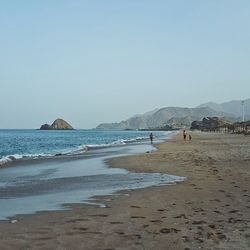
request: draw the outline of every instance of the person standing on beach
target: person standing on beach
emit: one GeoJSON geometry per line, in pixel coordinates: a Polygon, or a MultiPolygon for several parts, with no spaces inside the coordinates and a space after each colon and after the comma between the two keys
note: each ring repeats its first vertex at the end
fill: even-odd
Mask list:
{"type": "Polygon", "coordinates": [[[186,140],[186,131],[184,129],[183,134],[183,139],[186,140]]]}
{"type": "Polygon", "coordinates": [[[152,145],[153,143],[153,133],[150,133],[150,137],[149,135],[150,139],[152,145]]]}
{"type": "Polygon", "coordinates": [[[189,134],[189,138],[190,142],[192,138],[191,135],[192,134],[189,134]]]}

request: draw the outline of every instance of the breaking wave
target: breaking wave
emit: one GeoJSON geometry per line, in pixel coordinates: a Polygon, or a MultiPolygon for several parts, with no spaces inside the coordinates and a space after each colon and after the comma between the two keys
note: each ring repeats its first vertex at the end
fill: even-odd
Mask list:
{"type": "Polygon", "coordinates": [[[6,164],[10,164],[10,163],[22,160],[33,159],[43,159],[62,156],[79,155],[83,154],[87,151],[102,149],[112,147],[125,146],[123,145],[142,143],[140,142],[148,141],[148,137],[136,137],[136,138],[116,140],[110,143],[98,144],[80,145],[71,149],[63,150],[55,152],[46,153],[28,154],[15,154],[4,156],[0,159],[0,167],[4,166],[6,164]]]}

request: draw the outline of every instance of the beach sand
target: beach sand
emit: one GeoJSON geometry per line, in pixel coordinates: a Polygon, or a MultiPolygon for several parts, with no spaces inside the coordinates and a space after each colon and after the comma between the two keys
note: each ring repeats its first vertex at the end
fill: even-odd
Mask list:
{"type": "Polygon", "coordinates": [[[112,167],[120,167],[139,172],[159,172],[188,177],[185,181],[176,185],[156,187],[131,191],[124,191],[117,195],[97,198],[101,202],[106,204],[106,208],[81,204],[73,205],[71,209],[64,211],[44,212],[32,215],[14,217],[18,221],[14,223],[7,221],[0,222],[0,249],[100,249],[104,250],[119,249],[215,249],[250,249],[250,136],[194,132],[192,136],[192,141],[183,141],[181,133],[167,142],[157,145],[158,150],[139,155],[110,159],[107,163],[112,167]]]}

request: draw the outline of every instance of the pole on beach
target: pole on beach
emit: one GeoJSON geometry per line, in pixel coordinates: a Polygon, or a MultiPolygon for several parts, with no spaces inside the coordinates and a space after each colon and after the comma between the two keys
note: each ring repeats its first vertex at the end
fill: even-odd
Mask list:
{"type": "Polygon", "coordinates": [[[244,100],[241,102],[242,106],[242,122],[246,121],[245,120],[245,101],[244,100]]]}

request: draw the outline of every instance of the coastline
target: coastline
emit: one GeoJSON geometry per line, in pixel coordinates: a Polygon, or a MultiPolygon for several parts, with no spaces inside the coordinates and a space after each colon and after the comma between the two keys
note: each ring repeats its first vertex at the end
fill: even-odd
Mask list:
{"type": "MultiPolygon", "coordinates": [[[[27,159],[18,161],[0,170],[0,220],[11,218],[15,218],[17,215],[32,214],[42,211],[64,210],[64,204],[87,203],[92,203],[92,197],[108,195],[128,189],[133,189],[144,188],[157,185],[171,184],[183,180],[183,178],[166,174],[150,173],[138,173],[130,172],[124,169],[114,168],[109,168],[104,160],[114,157],[133,155],[154,151],[156,149],[149,143],[133,144],[118,145],[110,147],[104,147],[81,154],[64,156],[64,155],[50,158],[36,159],[27,159]]],[[[158,139],[159,142],[164,139],[158,139]]],[[[99,205],[104,207],[104,204],[99,205]]]]}
{"type": "MultiPolygon", "coordinates": [[[[107,154],[111,151],[118,151],[125,146],[145,144],[149,141],[148,132],[136,131],[112,130],[89,130],[59,131],[51,131],[51,130],[39,132],[32,130],[0,130],[0,138],[2,138],[2,142],[0,152],[0,168],[6,168],[4,167],[33,163],[40,161],[51,161],[61,159],[71,159],[92,157],[97,156],[101,153],[107,154]],[[17,141],[16,145],[9,144],[9,140],[17,141]],[[27,140],[27,138],[32,138],[32,140],[27,140]]],[[[168,131],[168,132],[159,131],[155,132],[158,138],[164,138],[173,132],[168,131]]]]}
{"type": "Polygon", "coordinates": [[[96,197],[96,201],[106,203],[106,208],[81,204],[74,204],[70,210],[48,212],[41,212],[34,215],[28,215],[17,217],[17,223],[0,222],[0,249],[17,249],[21,248],[32,249],[166,249],[249,249],[250,245],[250,194],[249,186],[250,174],[250,161],[249,154],[250,138],[238,135],[203,133],[192,133],[192,141],[183,142],[180,134],[169,141],[157,145],[157,151],[142,154],[109,159],[105,162],[112,167],[124,168],[134,172],[158,172],[188,177],[185,181],[176,185],[163,186],[123,192],[109,196],[96,197]]]}

